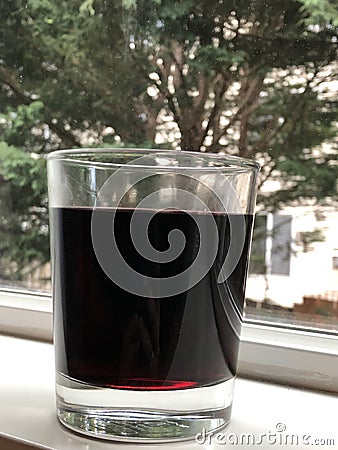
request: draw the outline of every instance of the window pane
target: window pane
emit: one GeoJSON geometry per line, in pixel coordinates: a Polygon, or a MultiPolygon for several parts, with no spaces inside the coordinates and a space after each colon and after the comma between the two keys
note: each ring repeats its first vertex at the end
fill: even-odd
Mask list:
{"type": "MultiPolygon", "coordinates": [[[[338,272],[333,263],[335,257],[337,244],[338,214],[334,207],[320,208],[320,215],[317,207],[310,206],[288,208],[287,212],[293,214],[271,214],[271,221],[264,216],[258,216],[254,235],[260,233],[266,243],[265,262],[264,271],[255,271],[255,266],[250,265],[250,272],[247,287],[247,301],[246,316],[250,319],[262,319],[275,322],[289,323],[319,328],[323,327],[332,330],[337,330],[338,314],[338,272]],[[261,223],[265,224],[265,235],[261,230],[261,223]],[[273,229],[268,229],[269,222],[273,224],[273,229]]],[[[252,256],[255,260],[257,244],[253,242],[252,256]]]]}
{"type": "Polygon", "coordinates": [[[271,274],[282,275],[290,275],[291,242],[291,225],[292,217],[288,215],[275,214],[273,218],[272,249],[271,250],[271,274]]]}
{"type": "Polygon", "coordinates": [[[44,156],[51,151],[62,148],[99,146],[163,148],[227,153],[257,160],[262,164],[257,205],[257,216],[247,293],[247,317],[337,329],[338,264],[337,217],[338,142],[337,137],[337,11],[329,1],[291,0],[244,1],[212,0],[122,0],[118,2],[76,0],[71,2],[29,1],[25,2],[1,0],[0,57],[0,284],[50,290],[48,218],[44,156]]]}
{"type": "Polygon", "coordinates": [[[30,154],[29,149],[14,147],[0,141],[0,231],[1,235],[0,248],[0,286],[5,287],[16,287],[41,291],[50,291],[50,263],[48,221],[48,212],[47,208],[45,162],[39,155],[30,154]]]}
{"type": "Polygon", "coordinates": [[[254,228],[252,245],[249,272],[252,274],[266,274],[266,256],[267,228],[267,215],[258,215],[255,220],[255,224],[254,228]]]}

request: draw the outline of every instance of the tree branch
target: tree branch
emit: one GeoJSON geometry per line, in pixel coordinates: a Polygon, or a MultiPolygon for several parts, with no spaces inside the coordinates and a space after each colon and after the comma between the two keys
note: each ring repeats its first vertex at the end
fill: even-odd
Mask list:
{"type": "Polygon", "coordinates": [[[258,184],[258,190],[260,190],[262,186],[270,177],[274,169],[275,169],[276,163],[272,161],[270,161],[270,165],[269,169],[265,170],[265,172],[263,175],[263,170],[260,175],[260,180],[258,184]]]}
{"type": "Polygon", "coordinates": [[[221,113],[221,109],[223,102],[223,97],[229,86],[229,81],[224,76],[221,82],[221,86],[219,92],[215,92],[215,98],[214,105],[211,112],[209,116],[207,125],[200,139],[200,145],[201,147],[210,129],[213,129],[215,133],[215,129],[216,125],[219,121],[219,117],[221,113]]]}
{"type": "Polygon", "coordinates": [[[209,148],[210,151],[214,151],[219,145],[219,140],[225,135],[227,131],[237,120],[244,119],[244,117],[247,117],[247,122],[252,112],[259,106],[259,95],[264,81],[265,75],[261,75],[258,77],[252,78],[248,78],[244,84],[243,82],[240,90],[239,97],[242,97],[239,103],[238,108],[236,112],[231,118],[228,123],[224,128],[220,129],[218,133],[214,133],[212,145],[209,148]]]}

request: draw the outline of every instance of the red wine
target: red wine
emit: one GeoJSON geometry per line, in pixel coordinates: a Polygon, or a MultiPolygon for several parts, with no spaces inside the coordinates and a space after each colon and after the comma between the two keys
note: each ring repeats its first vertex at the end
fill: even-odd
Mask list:
{"type": "MultiPolygon", "coordinates": [[[[75,380],[98,386],[126,389],[142,389],[153,390],[180,389],[212,385],[232,378],[236,372],[239,336],[244,299],[244,292],[253,219],[251,215],[244,215],[246,230],[244,246],[237,265],[225,282],[218,283],[217,278],[230,244],[229,219],[231,218],[231,238],[236,239],[236,223],[243,220],[243,216],[218,213],[212,214],[221,238],[217,243],[217,257],[202,279],[192,287],[177,295],[159,298],[143,297],[126,291],[113,282],[102,269],[94,251],[91,234],[92,208],[52,208],[51,214],[54,242],[53,270],[54,284],[54,333],[57,371],[75,380]]],[[[208,221],[211,216],[201,212],[187,213],[175,210],[158,212],[151,218],[148,230],[148,239],[152,246],[160,252],[168,249],[168,235],[174,228],[182,231],[186,239],[184,249],[174,261],[162,263],[147,260],[137,252],[130,236],[130,223],[133,213],[146,221],[155,212],[150,210],[114,209],[95,209],[101,220],[111,226],[114,211],[114,231],[119,250],[126,262],[136,271],[150,277],[171,277],[190,267],[197,255],[201,237],[194,219],[198,216],[200,227],[208,236],[208,221]]],[[[111,260],[112,268],[117,261],[111,260]]]]}

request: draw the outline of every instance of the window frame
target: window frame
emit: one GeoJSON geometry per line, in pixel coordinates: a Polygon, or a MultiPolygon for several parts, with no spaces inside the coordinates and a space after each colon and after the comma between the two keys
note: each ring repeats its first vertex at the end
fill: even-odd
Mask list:
{"type": "MultiPolygon", "coordinates": [[[[303,327],[270,323],[246,319],[243,324],[239,360],[238,375],[244,377],[265,381],[272,382],[334,393],[338,393],[338,373],[336,369],[338,352],[338,333],[303,327]]],[[[13,336],[44,341],[52,343],[53,337],[52,296],[47,294],[0,288],[0,333],[13,336]]]]}
{"type": "Polygon", "coordinates": [[[287,325],[250,320],[246,320],[243,325],[239,361],[239,375],[263,381],[268,381],[327,392],[338,393],[338,373],[337,368],[338,346],[338,334],[330,331],[291,325],[287,325]]]}
{"type": "Polygon", "coordinates": [[[5,288],[0,287],[0,334],[4,334],[12,336],[23,337],[25,338],[52,342],[53,338],[52,300],[52,296],[45,293],[39,293],[17,289],[5,288]]]}

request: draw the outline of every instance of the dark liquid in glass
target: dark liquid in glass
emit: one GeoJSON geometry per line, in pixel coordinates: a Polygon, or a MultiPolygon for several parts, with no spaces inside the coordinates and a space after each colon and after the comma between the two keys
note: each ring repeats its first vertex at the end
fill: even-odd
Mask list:
{"type": "MultiPolygon", "coordinates": [[[[213,385],[231,378],[235,375],[249,250],[253,218],[250,214],[245,216],[246,236],[239,262],[225,283],[217,283],[218,274],[228,250],[230,239],[229,216],[231,220],[231,238],[236,239],[236,224],[244,216],[213,213],[220,237],[216,259],[204,278],[191,288],[177,295],[163,298],[146,298],[127,292],[118,286],[105,274],[97,260],[93,247],[91,236],[92,208],[52,208],[51,213],[54,241],[54,332],[57,371],[75,380],[98,386],[124,389],[153,390],[181,389],[213,385]]],[[[102,208],[95,211],[111,227],[113,210],[115,214],[114,231],[120,252],[131,267],[138,272],[153,277],[171,277],[189,267],[197,254],[200,237],[194,218],[198,215],[199,223],[208,237],[208,215],[200,211],[188,214],[177,210],[159,212],[151,219],[148,231],[148,238],[153,247],[161,251],[168,249],[168,235],[171,230],[178,229],[184,233],[186,240],[184,250],[173,262],[158,263],[145,260],[134,248],[130,235],[130,222],[133,212],[146,220],[155,211],[123,208],[115,210],[102,208]]],[[[117,262],[112,260],[112,267],[117,262]]]]}

